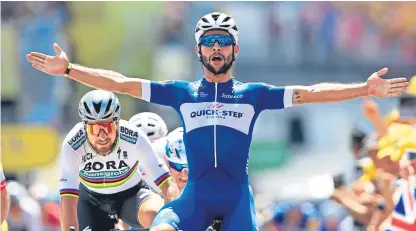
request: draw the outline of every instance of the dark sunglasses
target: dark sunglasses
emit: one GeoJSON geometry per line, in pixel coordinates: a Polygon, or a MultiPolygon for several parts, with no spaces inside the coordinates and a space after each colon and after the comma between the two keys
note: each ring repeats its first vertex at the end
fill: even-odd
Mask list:
{"type": "Polygon", "coordinates": [[[216,42],[222,47],[230,46],[231,45],[235,44],[232,36],[220,34],[210,34],[212,35],[207,35],[200,38],[200,45],[201,45],[209,47],[213,47],[216,42]]]}
{"type": "Polygon", "coordinates": [[[186,164],[180,164],[174,163],[170,161],[168,161],[170,167],[176,170],[176,171],[180,172],[184,169],[187,169],[188,167],[188,165],[186,164]]]}

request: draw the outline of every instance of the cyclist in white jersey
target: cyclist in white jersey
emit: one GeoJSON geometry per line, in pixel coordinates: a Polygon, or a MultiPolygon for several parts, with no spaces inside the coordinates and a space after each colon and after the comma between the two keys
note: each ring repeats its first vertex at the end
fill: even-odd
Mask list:
{"type": "Polygon", "coordinates": [[[112,219],[114,215],[119,216],[126,223],[135,228],[148,228],[158,210],[163,206],[164,202],[160,196],[152,192],[142,178],[138,167],[141,163],[152,181],[159,187],[166,201],[175,200],[179,195],[179,190],[170,175],[168,169],[160,158],[155,153],[147,136],[135,126],[124,120],[120,119],[120,105],[117,96],[111,92],[100,90],[93,90],[84,95],[79,104],[79,112],[82,122],[76,124],[63,141],[61,157],[61,176],[60,183],[61,205],[61,224],[62,230],[68,230],[70,226],[75,226],[76,230],[108,231],[114,227],[116,219],[112,219]]]}
{"type": "Polygon", "coordinates": [[[261,112],[267,110],[278,110],[307,103],[337,102],[365,96],[384,97],[398,96],[407,89],[408,83],[407,78],[381,79],[389,70],[385,68],[371,74],[366,82],[354,84],[322,83],[309,86],[290,86],[280,87],[258,82],[240,82],[233,77],[230,70],[240,51],[239,40],[239,29],[233,16],[218,12],[213,12],[202,17],[197,23],[194,33],[196,54],[203,67],[203,78],[193,82],[178,80],[160,82],[137,78],[130,78],[114,71],[94,69],[71,63],[66,55],[57,44],[53,45],[56,56],[33,52],[27,55],[27,60],[38,70],[53,75],[63,75],[92,87],[129,95],[154,103],[174,108],[179,114],[184,124],[185,134],[185,142],[189,167],[189,178],[186,186],[179,199],[165,205],[152,224],[152,231],[202,230],[209,225],[216,216],[223,216],[223,229],[245,231],[258,230],[255,214],[253,194],[248,177],[247,166],[254,125],[261,112]]]}
{"type": "MultiPolygon", "coordinates": [[[[154,146],[154,142],[160,139],[164,139],[168,133],[167,125],[163,119],[158,115],[154,113],[150,112],[144,112],[133,115],[129,120],[129,124],[130,123],[137,127],[145,134],[146,134],[149,139],[152,143],[152,146],[156,154],[162,159],[164,155],[165,146],[161,151],[159,146],[154,146]]],[[[141,169],[143,179],[147,182],[150,188],[155,192],[160,193],[159,189],[151,180],[144,170],[143,166],[139,165],[140,171],[141,169]]]]}
{"type": "Polygon", "coordinates": [[[154,113],[150,112],[143,112],[135,115],[130,118],[129,121],[132,124],[136,126],[144,133],[145,133],[152,143],[156,140],[160,138],[165,137],[168,133],[167,125],[166,124],[164,120],[158,115],[154,113]]]}

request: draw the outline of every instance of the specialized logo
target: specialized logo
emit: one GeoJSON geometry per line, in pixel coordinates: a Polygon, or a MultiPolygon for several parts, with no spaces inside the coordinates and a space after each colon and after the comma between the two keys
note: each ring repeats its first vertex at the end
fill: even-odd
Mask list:
{"type": "Polygon", "coordinates": [[[224,110],[226,109],[221,110],[219,109],[223,108],[224,104],[212,103],[214,104],[209,104],[205,109],[191,112],[190,115],[191,118],[202,117],[202,116],[208,118],[218,118],[225,119],[226,117],[241,118],[244,114],[244,113],[236,111],[230,110],[224,110]]]}
{"type": "Polygon", "coordinates": [[[118,159],[122,160],[120,159],[128,159],[128,155],[127,151],[122,151],[120,147],[117,152],[118,158],[118,159]]]}
{"type": "Polygon", "coordinates": [[[223,93],[221,97],[223,98],[232,99],[239,99],[243,98],[243,95],[231,95],[223,93]]]}
{"type": "Polygon", "coordinates": [[[121,126],[120,129],[120,138],[130,143],[135,144],[136,144],[138,136],[138,132],[136,131],[131,130],[125,127],[121,126]]]}
{"type": "Polygon", "coordinates": [[[69,145],[75,150],[76,150],[86,141],[86,137],[82,130],[79,130],[68,142],[69,145]]]}

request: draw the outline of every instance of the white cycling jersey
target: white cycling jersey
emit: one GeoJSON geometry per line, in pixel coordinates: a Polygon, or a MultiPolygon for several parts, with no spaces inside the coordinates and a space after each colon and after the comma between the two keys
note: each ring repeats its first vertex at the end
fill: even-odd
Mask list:
{"type": "Polygon", "coordinates": [[[163,159],[166,154],[167,137],[172,133],[169,133],[167,136],[160,138],[156,140],[152,143],[152,146],[158,156],[163,159]]]}
{"type": "Polygon", "coordinates": [[[87,140],[84,126],[82,122],[76,124],[66,137],[62,144],[61,165],[60,192],[61,196],[69,196],[78,197],[79,182],[83,184],[90,190],[102,194],[111,194],[120,192],[128,189],[138,184],[142,178],[142,174],[138,166],[142,165],[148,176],[157,186],[161,186],[170,175],[168,168],[155,153],[147,136],[136,127],[124,120],[120,120],[119,124],[118,135],[113,149],[108,155],[104,156],[97,154],[87,140]]]}
{"type": "MultiPolygon", "coordinates": [[[[156,140],[151,144],[153,149],[159,158],[160,158],[164,163],[163,158],[165,154],[166,142],[166,137],[163,137],[156,140]]],[[[150,176],[148,175],[146,170],[140,165],[139,168],[141,170],[142,174],[142,176],[145,181],[150,187],[153,191],[159,194],[161,194],[161,192],[160,190],[155,184],[152,180],[150,176]]]]}

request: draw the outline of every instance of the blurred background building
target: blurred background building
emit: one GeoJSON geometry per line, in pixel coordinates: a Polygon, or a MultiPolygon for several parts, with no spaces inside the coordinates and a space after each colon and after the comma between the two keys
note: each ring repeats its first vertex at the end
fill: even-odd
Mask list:
{"type": "MultiPolygon", "coordinates": [[[[45,184],[51,194],[58,194],[59,152],[61,141],[66,134],[79,119],[77,109],[79,100],[90,88],[65,78],[48,76],[32,68],[24,56],[31,51],[53,54],[52,44],[56,42],[66,51],[72,62],[91,67],[115,70],[129,76],[134,76],[155,80],[179,79],[194,80],[202,77],[202,69],[194,50],[195,43],[193,33],[195,24],[202,15],[214,11],[220,11],[234,15],[240,30],[241,51],[233,68],[233,75],[241,81],[262,81],[277,85],[306,85],[321,82],[363,82],[373,72],[386,66],[391,69],[387,76],[410,77],[416,71],[416,2],[216,2],[1,2],[1,152],[3,165],[8,179],[16,179],[27,187],[34,183],[45,184]]],[[[262,113],[256,125],[250,158],[250,174],[256,192],[274,199],[286,197],[291,200],[319,200],[325,197],[325,192],[316,192],[317,179],[323,174],[344,173],[352,180],[353,160],[350,150],[350,138],[353,128],[358,127],[366,132],[374,129],[364,120],[360,109],[361,99],[341,103],[302,106],[280,111],[270,111],[262,113]]],[[[146,111],[158,112],[166,121],[171,130],[181,125],[178,114],[172,109],[147,103],[128,96],[120,96],[122,107],[122,118],[127,119],[136,113],[146,111]]],[[[397,105],[397,99],[376,100],[385,114],[397,105]]]]}

